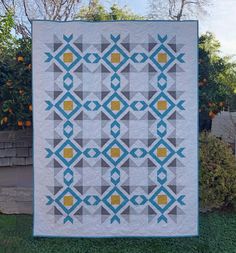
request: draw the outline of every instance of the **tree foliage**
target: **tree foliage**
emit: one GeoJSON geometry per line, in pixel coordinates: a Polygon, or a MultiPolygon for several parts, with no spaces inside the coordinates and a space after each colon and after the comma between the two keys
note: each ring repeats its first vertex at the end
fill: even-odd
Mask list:
{"type": "Polygon", "coordinates": [[[0,49],[0,82],[0,129],[7,129],[27,127],[31,127],[32,111],[31,98],[32,94],[31,85],[31,39],[16,39],[12,34],[12,30],[14,27],[14,23],[12,18],[9,13],[9,16],[3,17],[0,22],[1,28],[0,41],[2,41],[0,49]]]}
{"type": "Polygon", "coordinates": [[[220,43],[216,39],[213,34],[208,32],[200,37],[199,42],[199,96],[200,102],[199,107],[202,118],[214,118],[215,115],[221,111],[229,108],[231,99],[234,93],[234,89],[236,88],[236,64],[230,61],[230,57],[222,57],[220,54],[220,43]]]}
{"type": "Polygon", "coordinates": [[[6,56],[7,53],[15,47],[16,40],[12,33],[11,33],[15,26],[15,25],[12,13],[11,12],[7,12],[5,16],[1,16],[0,19],[0,53],[2,57],[6,56]]]}
{"type": "Polygon", "coordinates": [[[137,20],[142,19],[144,18],[136,14],[131,11],[125,6],[126,7],[121,7],[115,4],[112,5],[108,10],[101,4],[99,0],[90,0],[89,5],[81,7],[79,12],[75,17],[76,19],[92,21],[96,21],[117,20],[137,20]]]}

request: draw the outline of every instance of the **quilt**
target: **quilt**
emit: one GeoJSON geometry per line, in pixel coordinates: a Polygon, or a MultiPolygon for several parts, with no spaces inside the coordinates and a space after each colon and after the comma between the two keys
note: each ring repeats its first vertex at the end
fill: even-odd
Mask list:
{"type": "Polygon", "coordinates": [[[34,228],[32,233],[36,236],[95,237],[155,236],[159,237],[192,236],[198,235],[198,89],[197,78],[198,54],[197,50],[198,38],[198,25],[196,21],[175,22],[167,21],[138,21],[92,22],[75,21],[69,22],[33,21],[33,78],[34,172],[34,228]]]}

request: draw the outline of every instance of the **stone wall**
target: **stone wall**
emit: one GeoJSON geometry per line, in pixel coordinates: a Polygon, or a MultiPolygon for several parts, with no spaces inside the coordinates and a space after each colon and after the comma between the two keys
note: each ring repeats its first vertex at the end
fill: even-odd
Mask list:
{"type": "Polygon", "coordinates": [[[33,182],[32,154],[32,130],[19,130],[17,131],[1,131],[0,134],[0,212],[9,214],[12,213],[32,213],[32,202],[33,196],[32,192],[33,182]]]}

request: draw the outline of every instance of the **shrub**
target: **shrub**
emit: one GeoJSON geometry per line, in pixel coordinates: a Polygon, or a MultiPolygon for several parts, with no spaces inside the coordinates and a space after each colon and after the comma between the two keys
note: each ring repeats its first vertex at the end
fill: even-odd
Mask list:
{"type": "Polygon", "coordinates": [[[200,137],[200,195],[201,207],[205,209],[219,208],[230,205],[233,205],[236,200],[236,160],[234,156],[230,147],[225,143],[216,137],[210,134],[206,133],[202,133],[200,137]]]}

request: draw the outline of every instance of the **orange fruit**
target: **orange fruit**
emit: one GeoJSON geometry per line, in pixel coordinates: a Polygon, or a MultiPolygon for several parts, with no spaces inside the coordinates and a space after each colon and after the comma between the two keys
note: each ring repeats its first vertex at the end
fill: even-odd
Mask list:
{"type": "Polygon", "coordinates": [[[26,127],[30,127],[31,125],[31,121],[27,120],[26,122],[25,120],[25,125],[26,127]]]}
{"type": "Polygon", "coordinates": [[[8,118],[7,117],[3,117],[3,123],[7,123],[8,122],[8,118]]]}
{"type": "Polygon", "coordinates": [[[23,62],[24,60],[23,56],[18,56],[17,59],[18,62],[23,62]]]}
{"type": "Polygon", "coordinates": [[[9,108],[8,111],[10,113],[12,113],[13,112],[11,108],[9,108]]]}
{"type": "Polygon", "coordinates": [[[218,104],[222,107],[224,104],[225,103],[221,102],[218,104]]]}
{"type": "Polygon", "coordinates": [[[24,91],[23,89],[20,89],[19,92],[20,95],[23,95],[24,91]]]}
{"type": "Polygon", "coordinates": [[[11,87],[13,83],[13,81],[12,80],[8,80],[6,83],[7,86],[11,87]]]}
{"type": "Polygon", "coordinates": [[[29,110],[32,111],[32,105],[29,105],[29,110]]]}
{"type": "Polygon", "coordinates": [[[18,121],[17,123],[20,128],[21,126],[22,128],[23,124],[22,120],[18,120],[18,121]]]}
{"type": "Polygon", "coordinates": [[[209,113],[209,117],[212,119],[217,115],[213,112],[211,110],[209,113]]]}
{"type": "Polygon", "coordinates": [[[203,86],[204,84],[201,80],[199,83],[199,86],[203,86]]]}

